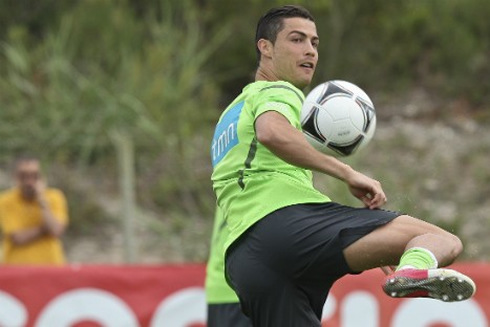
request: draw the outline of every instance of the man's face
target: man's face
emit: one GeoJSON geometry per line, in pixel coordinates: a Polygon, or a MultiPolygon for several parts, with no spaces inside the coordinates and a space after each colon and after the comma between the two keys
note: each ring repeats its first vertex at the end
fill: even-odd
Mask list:
{"type": "Polygon", "coordinates": [[[289,82],[301,89],[307,86],[311,83],[318,59],[318,47],[319,39],[317,35],[315,23],[309,20],[302,18],[288,18],[283,21],[284,27],[278,34],[275,44],[273,46],[271,56],[273,68],[276,76],[279,80],[284,80],[289,82]]]}
{"type": "Polygon", "coordinates": [[[19,187],[24,198],[29,200],[33,200],[36,192],[35,188],[38,181],[41,177],[40,174],[40,163],[36,160],[26,160],[18,163],[16,169],[15,175],[17,182],[18,187],[19,187]]]}

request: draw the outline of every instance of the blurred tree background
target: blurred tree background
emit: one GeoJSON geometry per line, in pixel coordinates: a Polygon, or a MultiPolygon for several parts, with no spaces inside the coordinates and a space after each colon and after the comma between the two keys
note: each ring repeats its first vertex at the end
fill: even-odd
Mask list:
{"type": "MultiPolygon", "coordinates": [[[[65,190],[70,203],[71,226],[65,240],[71,262],[122,262],[121,198],[117,182],[120,177],[118,144],[125,142],[131,145],[134,157],[135,190],[137,206],[134,229],[138,262],[206,261],[215,201],[210,182],[209,145],[215,122],[226,105],[252,78],[256,63],[254,39],[256,21],[269,7],[290,3],[285,1],[249,0],[246,4],[220,0],[116,0],[28,1],[0,0],[0,150],[1,186],[8,187],[10,163],[20,153],[34,153],[42,159],[51,184],[65,190]]],[[[405,1],[297,0],[314,14],[320,38],[320,59],[313,85],[329,79],[343,79],[356,83],[370,94],[378,110],[378,134],[368,152],[346,160],[384,182],[393,209],[406,210],[460,234],[468,241],[490,227],[490,220],[482,214],[488,205],[490,175],[488,168],[489,133],[485,133],[490,119],[490,2],[483,0],[411,0],[405,1]]],[[[318,176],[318,186],[341,201],[352,202],[342,185],[318,176]]],[[[490,244],[473,243],[467,258],[484,259],[490,244]]]]}

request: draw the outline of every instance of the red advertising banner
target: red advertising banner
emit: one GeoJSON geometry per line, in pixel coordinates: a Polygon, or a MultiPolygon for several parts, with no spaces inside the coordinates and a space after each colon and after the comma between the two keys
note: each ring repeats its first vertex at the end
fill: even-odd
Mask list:
{"type": "Polygon", "coordinates": [[[44,267],[40,268],[30,267],[16,268],[4,267],[0,269],[0,327],[6,327],[121,327],[152,326],[193,327],[204,326],[206,311],[203,283],[205,270],[203,265],[179,265],[177,266],[71,266],[60,268],[44,267]]]}
{"type": "MultiPolygon", "coordinates": [[[[203,285],[205,270],[204,265],[187,265],[147,266],[69,266],[61,268],[41,267],[0,267],[0,327],[172,327],[205,327],[206,307],[203,285]]],[[[467,263],[453,266],[473,278],[479,288],[474,298],[463,302],[449,303],[427,299],[392,299],[383,294],[380,286],[384,276],[380,270],[369,271],[357,276],[346,276],[335,284],[323,309],[323,326],[336,327],[490,327],[490,264],[467,263]]]]}

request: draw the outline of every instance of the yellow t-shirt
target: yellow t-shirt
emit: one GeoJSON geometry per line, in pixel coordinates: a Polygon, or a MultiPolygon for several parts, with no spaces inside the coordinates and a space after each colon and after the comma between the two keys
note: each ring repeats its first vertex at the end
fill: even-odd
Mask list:
{"type": "MultiPolygon", "coordinates": [[[[37,202],[26,201],[22,197],[19,189],[14,188],[0,194],[0,227],[3,233],[3,263],[14,265],[61,265],[65,263],[64,253],[61,241],[57,237],[46,235],[39,238],[29,243],[21,245],[15,245],[11,240],[10,236],[13,232],[41,225],[41,209],[37,202]]],[[[45,198],[55,218],[65,225],[68,223],[67,205],[64,194],[59,190],[51,188],[45,191],[45,198]]]]}

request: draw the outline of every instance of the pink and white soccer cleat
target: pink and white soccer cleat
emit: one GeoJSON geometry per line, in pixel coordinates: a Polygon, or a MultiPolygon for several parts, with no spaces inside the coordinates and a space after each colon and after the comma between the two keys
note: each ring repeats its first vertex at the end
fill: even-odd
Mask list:
{"type": "Polygon", "coordinates": [[[412,297],[423,297],[436,299],[448,302],[460,301],[468,299],[472,297],[476,290],[476,285],[470,278],[454,270],[448,269],[442,269],[403,269],[395,272],[387,276],[382,286],[384,291],[387,295],[395,298],[412,297]]]}

